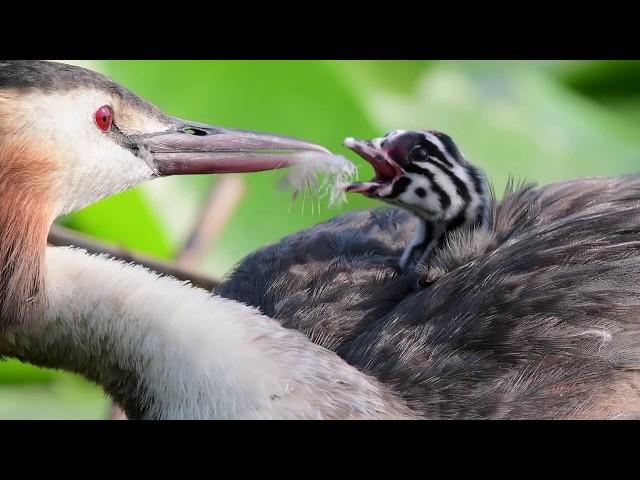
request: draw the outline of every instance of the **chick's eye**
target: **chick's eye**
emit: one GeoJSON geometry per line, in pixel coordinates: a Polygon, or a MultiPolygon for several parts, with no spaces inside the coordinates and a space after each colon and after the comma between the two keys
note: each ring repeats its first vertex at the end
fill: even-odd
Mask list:
{"type": "Polygon", "coordinates": [[[94,115],[95,122],[99,129],[106,132],[110,130],[112,125],[113,119],[113,113],[111,107],[104,105],[97,109],[94,115]]]}
{"type": "Polygon", "coordinates": [[[411,160],[415,162],[418,162],[427,160],[428,156],[429,156],[427,151],[423,148],[421,147],[420,147],[413,149],[410,155],[411,160]]]}

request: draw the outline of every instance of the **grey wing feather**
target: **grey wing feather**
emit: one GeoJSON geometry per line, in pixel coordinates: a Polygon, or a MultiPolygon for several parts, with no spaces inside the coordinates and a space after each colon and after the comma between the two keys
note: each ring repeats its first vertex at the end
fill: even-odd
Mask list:
{"type": "Polygon", "coordinates": [[[433,260],[439,272],[437,282],[427,289],[415,290],[414,279],[397,274],[393,266],[412,233],[411,216],[395,210],[374,210],[348,214],[297,234],[252,255],[243,261],[217,293],[257,306],[284,325],[304,331],[313,340],[338,352],[346,361],[392,387],[418,415],[428,418],[611,418],[640,410],[640,175],[576,179],[539,188],[529,184],[508,188],[501,202],[492,201],[492,229],[463,233],[433,260]]]}
{"type": "MultiPolygon", "coordinates": [[[[526,188],[505,196],[490,238],[496,243],[482,239],[473,259],[446,272],[431,288],[409,296],[370,329],[353,341],[344,359],[385,383],[393,385],[419,415],[429,418],[607,418],[640,408],[640,176],[576,180],[540,189],[526,188]]],[[[474,250],[475,235],[468,236],[468,250],[474,250]]]]}
{"type": "Polygon", "coordinates": [[[415,219],[410,214],[394,209],[375,209],[349,213],[285,238],[281,241],[258,250],[244,259],[214,292],[219,295],[257,307],[265,314],[282,322],[284,326],[302,331],[313,341],[327,348],[335,350],[361,332],[373,321],[381,317],[412,291],[417,279],[399,275],[396,267],[397,259],[415,227],[415,219]]]}

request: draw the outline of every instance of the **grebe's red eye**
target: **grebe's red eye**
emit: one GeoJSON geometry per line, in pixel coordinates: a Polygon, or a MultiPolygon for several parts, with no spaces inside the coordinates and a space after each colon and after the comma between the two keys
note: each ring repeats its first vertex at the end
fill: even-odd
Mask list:
{"type": "Polygon", "coordinates": [[[95,112],[94,117],[96,124],[102,131],[109,131],[111,127],[113,119],[113,115],[112,110],[108,105],[104,105],[95,112]]]}

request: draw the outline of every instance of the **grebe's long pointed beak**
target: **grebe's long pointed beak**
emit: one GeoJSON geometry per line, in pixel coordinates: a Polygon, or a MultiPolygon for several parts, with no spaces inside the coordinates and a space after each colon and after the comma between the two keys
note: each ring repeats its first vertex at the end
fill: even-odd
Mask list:
{"type": "Polygon", "coordinates": [[[331,154],[324,147],[296,139],[275,135],[242,130],[229,129],[194,123],[185,123],[182,127],[165,132],[143,135],[140,142],[150,154],[156,171],[159,176],[194,174],[255,172],[283,168],[304,161],[304,154],[331,154]]]}

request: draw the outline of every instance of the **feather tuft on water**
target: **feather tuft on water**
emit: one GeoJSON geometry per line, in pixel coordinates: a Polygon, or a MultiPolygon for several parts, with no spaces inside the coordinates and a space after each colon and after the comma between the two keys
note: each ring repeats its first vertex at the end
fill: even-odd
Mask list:
{"type": "Polygon", "coordinates": [[[309,192],[316,195],[321,199],[327,197],[329,206],[334,206],[346,202],[346,194],[340,187],[342,183],[347,183],[355,179],[357,172],[357,166],[340,155],[310,152],[297,155],[297,162],[289,168],[287,177],[283,179],[281,186],[285,188],[292,188],[294,199],[302,192],[309,192]]]}

